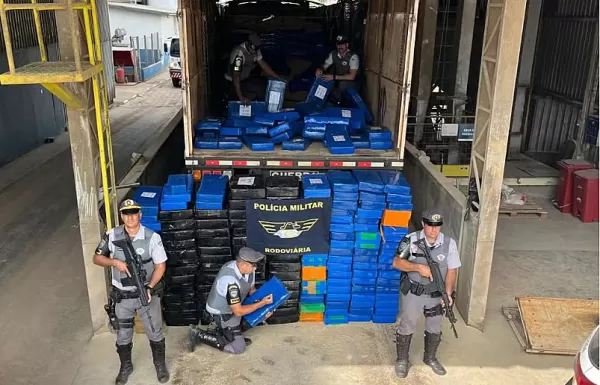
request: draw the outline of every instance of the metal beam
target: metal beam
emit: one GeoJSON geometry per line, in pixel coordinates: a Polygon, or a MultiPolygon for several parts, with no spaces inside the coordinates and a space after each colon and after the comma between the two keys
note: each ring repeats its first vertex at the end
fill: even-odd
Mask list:
{"type": "Polygon", "coordinates": [[[460,285],[466,289],[467,302],[462,304],[462,312],[468,324],[482,329],[485,316],[493,256],[501,192],[514,94],[526,5],[525,0],[488,0],[476,114],[475,130],[471,161],[471,178],[475,178],[480,204],[477,218],[463,226],[476,224],[474,237],[463,238],[463,242],[470,243],[472,238],[476,242],[473,246],[474,255],[470,266],[472,270],[470,275],[461,274],[460,285]]]}
{"type": "MultiPolygon", "coordinates": [[[[98,210],[98,193],[101,187],[100,178],[98,144],[95,134],[96,130],[96,123],[91,80],[80,83],[68,83],[63,86],[70,94],[74,95],[85,103],[84,109],[78,109],[67,105],[68,132],[70,136],[72,161],[77,201],[82,250],[86,279],[91,318],[91,325],[94,332],[102,328],[106,323],[106,315],[103,307],[106,302],[107,294],[106,278],[104,269],[93,264],[92,258],[105,228],[98,210]]],[[[68,11],[57,11],[56,15],[58,30],[59,45],[61,60],[74,61],[75,56],[87,51],[84,47],[85,36],[81,23],[70,23],[73,19],[68,11]],[[75,34],[71,33],[73,25],[75,34]]]]}
{"type": "Polygon", "coordinates": [[[472,45],[476,12],[477,4],[477,0],[463,0],[462,4],[461,15],[460,33],[456,71],[454,95],[455,95],[453,113],[458,116],[462,116],[466,106],[468,81],[469,79],[472,45]]]}

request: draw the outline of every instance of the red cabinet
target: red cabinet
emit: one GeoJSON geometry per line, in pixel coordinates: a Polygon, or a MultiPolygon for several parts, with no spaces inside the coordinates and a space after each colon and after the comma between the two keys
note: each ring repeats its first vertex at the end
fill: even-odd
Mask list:
{"type": "Polygon", "coordinates": [[[599,195],[600,177],[598,169],[588,169],[574,172],[573,185],[573,205],[572,214],[577,217],[583,222],[599,222],[599,195]]]}
{"type": "Polygon", "coordinates": [[[559,210],[564,213],[570,213],[572,209],[573,173],[579,170],[591,169],[594,166],[590,163],[582,160],[566,159],[557,162],[560,172],[560,177],[556,205],[559,210]]]}

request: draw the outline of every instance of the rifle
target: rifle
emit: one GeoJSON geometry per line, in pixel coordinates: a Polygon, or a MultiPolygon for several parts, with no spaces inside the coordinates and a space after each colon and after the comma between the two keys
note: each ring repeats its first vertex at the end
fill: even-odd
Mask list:
{"type": "Polygon", "coordinates": [[[142,306],[149,306],[149,300],[147,290],[145,285],[146,277],[146,272],[141,261],[141,259],[134,249],[131,241],[127,235],[124,240],[116,240],[112,242],[116,247],[120,247],[123,251],[125,255],[127,265],[133,282],[139,293],[139,296],[142,306]]]}
{"type": "MultiPolygon", "coordinates": [[[[424,238],[414,243],[424,254],[431,271],[432,277],[437,289],[442,295],[442,299],[445,305],[445,314],[451,324],[452,329],[456,338],[458,338],[458,335],[454,325],[457,321],[452,308],[450,304],[449,298],[446,292],[444,281],[438,263],[432,259],[429,247],[425,244],[425,240],[424,238]]],[[[454,300],[454,293],[452,297],[454,300]]]]}

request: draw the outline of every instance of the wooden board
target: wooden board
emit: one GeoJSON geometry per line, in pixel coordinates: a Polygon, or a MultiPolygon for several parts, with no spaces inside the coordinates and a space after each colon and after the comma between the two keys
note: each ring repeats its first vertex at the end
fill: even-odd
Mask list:
{"type": "Polygon", "coordinates": [[[523,205],[516,205],[500,204],[499,215],[507,215],[511,217],[538,217],[542,219],[546,218],[548,214],[547,210],[534,203],[526,203],[523,205]]]}
{"type": "Polygon", "coordinates": [[[575,355],[598,324],[599,308],[599,300],[534,297],[523,296],[516,298],[527,344],[526,351],[532,353],[569,355],[575,355]]]}

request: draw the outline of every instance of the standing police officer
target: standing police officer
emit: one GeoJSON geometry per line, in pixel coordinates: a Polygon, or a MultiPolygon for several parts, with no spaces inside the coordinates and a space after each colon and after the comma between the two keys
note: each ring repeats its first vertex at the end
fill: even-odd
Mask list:
{"type": "Polygon", "coordinates": [[[262,42],[259,36],[255,33],[250,33],[246,41],[234,47],[230,53],[227,71],[225,77],[229,84],[229,88],[233,88],[238,100],[244,103],[248,103],[249,99],[244,95],[247,93],[254,93],[259,100],[264,100],[267,83],[265,78],[258,76],[252,76],[251,74],[257,63],[268,76],[276,79],[281,77],[274,72],[270,66],[263,58],[260,48],[262,42]]]}
{"type": "Polygon", "coordinates": [[[132,343],[134,331],[134,320],[137,312],[142,322],[152,350],[153,360],[159,382],[164,383],[168,381],[169,377],[165,361],[165,341],[162,328],[162,319],[160,299],[154,292],[159,290],[158,284],[162,285],[161,280],[165,271],[167,258],[160,235],[141,225],[141,206],[131,199],[127,199],[121,204],[119,209],[124,225],[117,226],[106,233],[96,249],[93,261],[96,265],[111,268],[112,282],[112,290],[109,297],[116,303],[114,310],[118,323],[116,346],[120,358],[121,366],[115,381],[116,385],[125,384],[133,370],[132,357],[132,343]],[[137,289],[131,279],[131,272],[128,268],[124,252],[121,248],[115,246],[112,242],[125,239],[126,236],[130,239],[138,257],[140,258],[147,276],[146,288],[150,303],[146,306],[142,306],[137,289]]]}
{"type": "MultiPolygon", "coordinates": [[[[207,300],[206,307],[207,312],[211,315],[217,327],[217,331],[206,331],[190,325],[188,347],[192,353],[197,343],[203,343],[207,345],[232,354],[239,354],[244,352],[246,347],[251,341],[243,337],[241,324],[243,316],[251,313],[264,306],[273,303],[272,295],[268,295],[260,301],[247,305],[242,305],[245,298],[255,292],[255,272],[257,263],[266,256],[248,247],[243,247],[239,252],[237,259],[226,263],[220,270],[215,279],[207,300]]],[[[272,314],[268,313],[267,318],[272,314]]]]}
{"type": "Polygon", "coordinates": [[[432,280],[432,274],[423,253],[414,243],[425,238],[425,245],[429,248],[432,259],[438,263],[441,274],[444,278],[444,286],[452,307],[457,270],[461,265],[455,240],[440,232],[443,221],[443,217],[438,211],[429,209],[424,212],[422,218],[423,230],[408,234],[399,245],[398,251],[393,263],[393,267],[403,272],[400,287],[402,295],[401,302],[400,322],[396,331],[397,358],[395,368],[397,376],[403,378],[408,375],[410,343],[422,311],[425,317],[425,345],[423,361],[438,375],[446,375],[446,370],[436,358],[436,353],[441,340],[441,323],[444,312],[441,296],[432,280]]]}
{"type": "Polygon", "coordinates": [[[357,54],[349,50],[348,37],[339,34],[336,38],[336,50],[331,52],[321,67],[316,69],[315,75],[327,81],[335,81],[334,87],[331,93],[331,101],[341,102],[342,93],[348,88],[356,88],[355,78],[358,72],[360,61],[357,54]],[[331,67],[331,74],[324,74],[331,67]]]}

